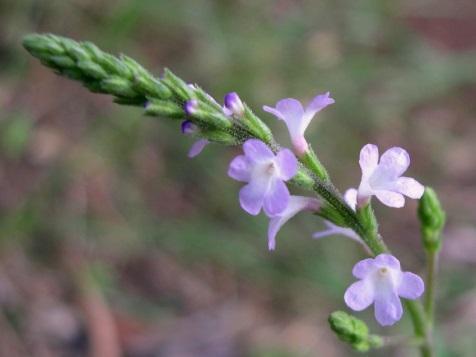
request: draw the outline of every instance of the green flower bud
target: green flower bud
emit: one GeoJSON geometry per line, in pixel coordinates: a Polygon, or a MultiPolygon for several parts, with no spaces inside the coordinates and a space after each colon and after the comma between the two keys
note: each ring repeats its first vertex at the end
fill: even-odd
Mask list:
{"type": "Polygon", "coordinates": [[[145,107],[145,111],[146,115],[153,116],[162,116],[172,118],[182,119],[185,117],[185,113],[183,109],[177,104],[175,102],[159,100],[154,99],[148,102],[145,107]]]}
{"type": "Polygon", "coordinates": [[[348,343],[356,350],[361,352],[365,352],[372,348],[378,348],[383,345],[383,341],[381,337],[376,335],[369,335],[368,328],[366,324],[361,320],[358,319],[353,316],[348,314],[343,311],[335,311],[330,315],[328,320],[331,328],[341,340],[348,343]]]}
{"type": "Polygon", "coordinates": [[[165,85],[169,87],[181,100],[185,102],[186,101],[195,98],[194,92],[192,88],[186,84],[183,80],[176,76],[173,72],[168,69],[164,69],[164,75],[162,81],[165,85]]]}
{"type": "Polygon", "coordinates": [[[423,195],[419,202],[418,211],[421,227],[421,233],[424,246],[426,250],[434,252],[439,250],[441,245],[441,232],[445,226],[446,215],[442,207],[435,191],[431,187],[426,187],[423,195]]]}

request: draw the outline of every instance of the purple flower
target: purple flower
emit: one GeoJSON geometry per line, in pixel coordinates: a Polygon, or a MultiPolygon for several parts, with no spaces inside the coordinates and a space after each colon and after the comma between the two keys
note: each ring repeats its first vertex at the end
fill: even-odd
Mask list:
{"type": "MultiPolygon", "coordinates": [[[[204,148],[205,146],[209,144],[209,141],[205,139],[199,139],[193,144],[188,153],[188,158],[192,158],[200,154],[204,148]]],[[[197,133],[198,129],[196,125],[194,124],[189,120],[186,120],[182,122],[181,126],[181,130],[183,134],[188,135],[193,135],[197,133]]]]}
{"type": "Polygon", "coordinates": [[[266,144],[259,140],[255,139],[249,139],[243,145],[244,155],[240,155],[234,158],[229,166],[228,175],[234,179],[239,181],[249,183],[240,190],[239,196],[241,207],[247,212],[253,215],[258,215],[262,207],[267,215],[271,217],[284,211],[288,204],[290,195],[287,187],[284,182],[290,179],[297,173],[298,167],[297,160],[292,152],[287,149],[282,149],[275,155],[266,144]]]}
{"type": "Polygon", "coordinates": [[[424,192],[424,186],[412,178],[400,176],[408,169],[410,162],[410,158],[408,152],[402,148],[398,147],[389,148],[381,157],[379,162],[379,153],[376,145],[368,144],[361,149],[359,162],[362,172],[362,177],[358,192],[357,200],[359,207],[367,204],[372,195],[376,195],[379,200],[384,204],[391,207],[403,207],[405,202],[404,195],[416,199],[420,199],[424,192]]]}
{"type": "Polygon", "coordinates": [[[334,99],[330,98],[330,94],[328,91],[327,93],[318,95],[304,109],[301,103],[297,100],[292,98],[288,98],[278,101],[275,108],[267,106],[262,107],[264,110],[274,115],[279,119],[283,120],[287,125],[296,154],[300,156],[306,153],[308,149],[308,145],[306,140],[304,137],[304,133],[315,114],[327,106],[334,103],[334,99]]]}
{"type": "Polygon", "coordinates": [[[229,92],[224,98],[224,105],[223,110],[225,114],[225,115],[230,116],[241,117],[244,113],[245,108],[240,98],[236,92],[229,92]]]}
{"type": "Polygon", "coordinates": [[[422,294],[424,290],[424,284],[422,279],[416,274],[409,272],[401,272],[400,263],[394,256],[387,254],[381,254],[376,257],[362,260],[355,265],[352,271],[353,275],[360,280],[352,284],[345,292],[344,299],[348,307],[355,311],[360,311],[365,309],[374,303],[376,319],[380,325],[385,326],[393,325],[396,322],[401,319],[403,311],[400,297],[413,300],[419,298],[422,294]]]}
{"type": "Polygon", "coordinates": [[[274,250],[276,245],[275,239],[277,234],[280,229],[284,224],[298,213],[305,210],[312,211],[317,211],[320,205],[318,200],[315,198],[299,196],[295,196],[291,195],[287,206],[280,214],[270,217],[270,220],[268,230],[268,246],[269,250],[274,250]]]}

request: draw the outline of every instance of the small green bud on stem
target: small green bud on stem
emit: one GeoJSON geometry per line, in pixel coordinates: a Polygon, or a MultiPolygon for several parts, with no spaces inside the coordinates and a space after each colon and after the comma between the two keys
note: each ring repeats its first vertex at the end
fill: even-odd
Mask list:
{"type": "Polygon", "coordinates": [[[352,348],[360,352],[366,352],[372,348],[378,348],[383,346],[383,339],[377,335],[369,335],[368,327],[363,321],[358,319],[351,315],[350,315],[343,311],[335,311],[330,315],[328,320],[331,328],[341,340],[350,344],[352,348]]]}

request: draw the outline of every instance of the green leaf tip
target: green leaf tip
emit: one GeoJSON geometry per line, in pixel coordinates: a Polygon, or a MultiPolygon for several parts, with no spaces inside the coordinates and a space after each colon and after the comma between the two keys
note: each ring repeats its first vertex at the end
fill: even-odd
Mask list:
{"type": "Polygon", "coordinates": [[[354,316],[350,315],[343,311],[335,311],[330,315],[328,320],[331,328],[341,340],[350,344],[352,348],[360,352],[365,352],[372,348],[378,348],[383,345],[383,341],[381,337],[377,335],[369,335],[368,327],[363,321],[356,318],[354,316]]]}

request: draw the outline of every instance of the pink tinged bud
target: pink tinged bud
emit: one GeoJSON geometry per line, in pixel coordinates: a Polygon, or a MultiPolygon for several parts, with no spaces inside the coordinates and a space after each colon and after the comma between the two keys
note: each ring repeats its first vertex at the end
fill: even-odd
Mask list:
{"type": "Polygon", "coordinates": [[[288,204],[284,211],[277,215],[270,218],[268,229],[268,246],[269,250],[274,250],[276,246],[276,236],[278,232],[285,223],[292,218],[298,213],[302,211],[318,211],[320,206],[319,201],[315,198],[299,196],[290,196],[288,204]]]}
{"type": "Polygon", "coordinates": [[[234,158],[229,166],[228,175],[238,181],[247,183],[240,191],[239,197],[241,207],[247,212],[253,215],[259,214],[262,208],[269,217],[277,215],[284,211],[288,204],[290,195],[287,187],[284,182],[289,180],[297,173],[298,167],[297,159],[290,150],[284,148],[275,155],[266,144],[259,140],[255,139],[249,139],[243,145],[244,155],[240,155],[234,158]]]}
{"type": "Polygon", "coordinates": [[[412,178],[400,176],[408,169],[410,162],[410,157],[406,150],[397,146],[389,149],[379,158],[379,152],[377,146],[371,144],[367,144],[361,149],[359,162],[362,172],[362,178],[358,189],[357,202],[358,206],[361,207],[367,204],[373,194],[385,205],[398,208],[404,206],[405,202],[404,195],[414,199],[420,199],[424,191],[424,186],[412,178]]]}
{"type": "Polygon", "coordinates": [[[237,117],[241,117],[244,113],[245,108],[240,98],[236,92],[229,92],[224,98],[224,105],[226,110],[225,114],[230,115],[236,116],[237,117]]]}
{"type": "Polygon", "coordinates": [[[192,99],[185,102],[184,107],[184,109],[187,115],[193,115],[197,112],[199,105],[198,100],[194,99],[192,99]]]}
{"type": "Polygon", "coordinates": [[[355,265],[352,272],[355,277],[360,280],[350,285],[346,291],[344,297],[345,302],[353,311],[362,311],[374,303],[375,311],[375,316],[378,323],[383,326],[390,326],[402,318],[403,310],[400,298],[404,298],[413,300],[419,298],[424,293],[424,281],[417,275],[410,272],[402,272],[400,266],[400,262],[393,256],[389,254],[381,254],[376,257],[362,260],[355,265]]]}
{"type": "Polygon", "coordinates": [[[288,98],[278,101],[275,108],[267,106],[262,107],[264,110],[274,115],[279,119],[284,121],[288,128],[293,146],[295,151],[298,156],[305,154],[308,150],[308,144],[304,136],[305,131],[309,125],[313,117],[322,109],[335,102],[330,96],[329,91],[313,98],[306,108],[304,109],[301,103],[297,100],[292,98],[288,98]]]}

